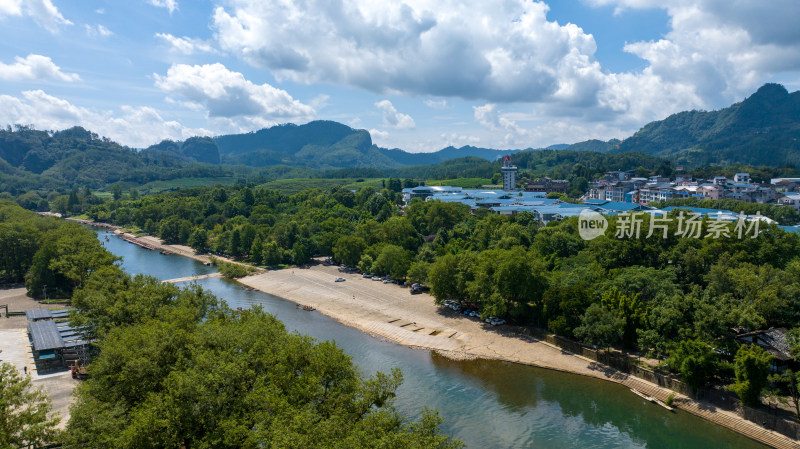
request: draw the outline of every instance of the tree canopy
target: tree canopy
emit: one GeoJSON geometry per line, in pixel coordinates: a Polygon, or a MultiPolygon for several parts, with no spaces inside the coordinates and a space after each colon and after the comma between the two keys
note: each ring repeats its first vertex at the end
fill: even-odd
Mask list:
{"type": "Polygon", "coordinates": [[[318,342],[309,337],[288,332],[275,317],[258,308],[247,310],[232,310],[196,285],[182,290],[145,276],[131,278],[113,267],[97,272],[76,295],[73,324],[93,328],[99,343],[99,354],[89,366],[90,377],[76,390],[76,400],[64,438],[67,445],[101,447],[210,447],[219,448],[302,447],[361,448],[380,447],[457,448],[462,444],[438,432],[440,420],[435,412],[425,411],[420,422],[408,422],[391,405],[403,377],[398,370],[363,378],[348,356],[332,342],[318,342]]]}
{"type": "Polygon", "coordinates": [[[30,376],[21,374],[12,364],[3,361],[0,365],[0,447],[7,448],[15,448],[26,447],[30,445],[41,446],[48,443],[52,443],[58,434],[56,427],[61,419],[52,412],[52,406],[47,395],[43,390],[33,387],[30,376]]]}

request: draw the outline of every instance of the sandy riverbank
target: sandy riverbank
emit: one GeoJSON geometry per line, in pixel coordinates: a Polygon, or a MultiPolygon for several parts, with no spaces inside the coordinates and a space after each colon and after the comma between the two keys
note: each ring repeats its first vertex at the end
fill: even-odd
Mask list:
{"type": "MultiPolygon", "coordinates": [[[[410,295],[408,290],[393,284],[385,284],[363,278],[359,275],[338,273],[337,267],[317,265],[303,269],[298,268],[264,272],[238,280],[243,284],[297,303],[311,306],[342,323],[377,337],[385,338],[410,347],[433,350],[455,359],[485,358],[502,360],[588,376],[621,384],[665,401],[673,391],[623,373],[530,337],[510,332],[506,326],[495,327],[435,305],[431,296],[426,294],[410,295]],[[333,282],[336,277],[346,277],[346,282],[333,282]]],[[[772,447],[800,449],[800,443],[779,433],[768,430],[729,411],[721,409],[709,403],[695,400],[676,393],[674,405],[682,410],[723,426],[772,447]]],[[[179,245],[165,245],[156,237],[137,237],[144,242],[205,263],[209,258],[195,254],[191,248],[179,245]]]]}
{"type": "MultiPolygon", "coordinates": [[[[425,294],[411,295],[408,289],[363,278],[359,275],[338,273],[336,266],[317,265],[310,268],[272,271],[240,279],[243,284],[297,303],[312,306],[320,312],[361,331],[411,347],[434,350],[446,356],[459,359],[483,358],[503,360],[588,376],[625,385],[664,401],[673,391],[615,370],[533,338],[510,332],[507,326],[492,326],[434,304],[432,296],[425,294]],[[346,282],[334,282],[335,277],[344,277],[346,282]]],[[[675,404],[678,408],[716,423],[773,447],[788,448],[800,448],[798,442],[778,433],[763,428],[733,413],[676,393],[675,404]]]]}

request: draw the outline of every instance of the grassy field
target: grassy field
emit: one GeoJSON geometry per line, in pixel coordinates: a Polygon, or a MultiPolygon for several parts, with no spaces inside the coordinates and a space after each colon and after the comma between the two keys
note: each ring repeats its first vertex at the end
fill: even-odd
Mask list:
{"type": "Polygon", "coordinates": [[[226,185],[232,185],[236,180],[232,177],[216,177],[212,178],[181,178],[164,181],[154,181],[143,185],[137,188],[141,194],[152,194],[171,190],[175,190],[179,188],[206,187],[210,187],[217,184],[226,185]]]}
{"type": "Polygon", "coordinates": [[[322,178],[297,178],[295,179],[284,179],[272,181],[260,185],[257,187],[279,190],[287,194],[291,194],[299,192],[303,190],[315,188],[326,190],[330,189],[336,186],[343,186],[346,188],[356,190],[365,186],[371,186],[379,190],[383,187],[384,178],[369,178],[365,179],[359,178],[330,179],[322,178]]]}
{"type": "Polygon", "coordinates": [[[99,198],[105,201],[109,201],[113,198],[113,194],[111,192],[105,191],[93,191],[93,194],[99,198]]]}
{"type": "Polygon", "coordinates": [[[439,180],[431,180],[427,182],[427,185],[434,186],[447,186],[460,187],[469,189],[478,188],[483,185],[491,185],[491,179],[485,178],[455,178],[457,179],[439,180]]]}

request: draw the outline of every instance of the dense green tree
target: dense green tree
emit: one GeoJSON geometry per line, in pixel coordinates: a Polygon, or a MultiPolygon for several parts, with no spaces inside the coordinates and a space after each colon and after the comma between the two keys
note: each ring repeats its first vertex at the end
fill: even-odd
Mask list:
{"type": "Polygon", "coordinates": [[[256,236],[250,248],[249,255],[249,259],[252,263],[259,266],[262,262],[264,247],[263,242],[259,236],[256,236]]]}
{"type": "Polygon", "coordinates": [[[545,325],[551,331],[560,335],[572,337],[574,329],[581,325],[586,310],[592,303],[592,296],[586,288],[580,285],[571,286],[555,286],[549,289],[543,294],[540,302],[536,304],[538,311],[537,322],[540,326],[545,325]]]}
{"type": "Polygon", "coordinates": [[[122,198],[123,192],[122,186],[118,183],[116,183],[111,186],[111,191],[114,201],[118,201],[122,198]]]}
{"type": "Polygon", "coordinates": [[[787,369],[783,372],[769,376],[769,381],[779,388],[778,394],[785,394],[788,399],[795,410],[795,415],[798,420],[800,420],[800,372],[795,372],[790,369],[787,369]]]}
{"type": "Polygon", "coordinates": [[[400,179],[393,178],[389,178],[388,182],[387,183],[387,187],[390,191],[395,192],[401,192],[403,187],[402,188],[402,183],[400,179]]]}
{"type": "Polygon", "coordinates": [[[741,398],[743,404],[750,406],[756,406],[760,404],[760,397],[763,390],[766,387],[768,378],[768,370],[773,357],[759,346],[753,345],[742,345],[736,353],[734,365],[735,375],[736,382],[728,387],[741,398]]]}
{"type": "Polygon", "coordinates": [[[50,261],[49,268],[70,279],[75,288],[80,288],[91,275],[99,269],[110,265],[119,259],[102,247],[94,234],[90,232],[66,233],[55,242],[56,257],[50,261]]]}
{"type": "MultiPolygon", "coordinates": [[[[83,302],[74,320],[85,315],[80,324],[106,330],[99,339],[100,353],[89,367],[90,378],[79,386],[64,441],[71,446],[114,447],[217,447],[221,448],[296,447],[382,447],[445,448],[462,446],[439,432],[437,414],[425,411],[421,422],[406,424],[391,404],[402,379],[399,371],[362,378],[348,356],[331,342],[318,343],[311,338],[288,332],[278,320],[257,308],[240,312],[218,305],[197,286],[185,293],[150,278],[124,279],[110,272],[97,275],[81,293],[100,302],[83,302]],[[101,311],[110,309],[101,301],[111,292],[117,307],[134,307],[122,322],[102,316],[101,311]],[[136,299],[139,288],[153,289],[145,308],[136,299]],[[135,291],[126,293],[126,283],[135,291]]],[[[121,319],[125,313],[114,313],[121,319]]]]}
{"type": "Polygon", "coordinates": [[[338,241],[333,248],[334,258],[346,265],[351,266],[356,266],[360,261],[362,253],[366,247],[366,243],[362,238],[355,236],[343,236],[338,241]]]}
{"type": "Polygon", "coordinates": [[[194,249],[199,252],[205,252],[208,248],[208,240],[207,231],[202,228],[195,228],[192,232],[188,240],[188,245],[194,249]]]}
{"type": "Polygon", "coordinates": [[[29,267],[31,266],[34,255],[38,247],[39,231],[34,227],[21,222],[13,223],[0,223],[0,280],[4,279],[10,282],[17,282],[22,281],[29,267]]]}
{"type": "Polygon", "coordinates": [[[431,267],[431,263],[426,261],[414,261],[410,266],[407,275],[408,280],[413,283],[424,283],[428,282],[428,274],[431,267]]]}
{"type": "Polygon", "coordinates": [[[581,325],[574,329],[575,335],[588,343],[599,347],[603,347],[607,348],[621,341],[623,334],[624,320],[616,314],[600,304],[594,303],[586,309],[581,325]]]}
{"type": "Polygon", "coordinates": [[[638,293],[631,296],[623,294],[618,290],[613,288],[604,292],[601,301],[602,305],[610,310],[620,318],[623,324],[622,344],[628,347],[634,347],[637,341],[637,331],[646,326],[646,308],[639,299],[638,293]]]}
{"type": "Polygon", "coordinates": [[[274,267],[282,263],[283,255],[282,250],[274,240],[270,240],[264,245],[263,258],[263,262],[265,265],[274,267]]]}
{"type": "Polygon", "coordinates": [[[364,273],[372,273],[373,270],[374,260],[369,254],[363,254],[357,266],[359,270],[360,270],[364,273]]]}
{"type": "Polygon", "coordinates": [[[396,279],[401,279],[405,277],[411,264],[413,253],[398,246],[389,244],[384,246],[380,253],[372,265],[372,270],[378,274],[389,275],[396,279]]]}
{"type": "Polygon", "coordinates": [[[180,243],[180,231],[181,219],[173,215],[161,221],[159,227],[159,237],[167,243],[180,243]]]}
{"type": "Polygon", "coordinates": [[[450,254],[446,254],[436,260],[436,261],[430,268],[428,274],[428,278],[431,284],[431,293],[439,303],[449,299],[461,300],[465,298],[464,290],[459,286],[459,278],[460,274],[459,259],[456,255],[450,254]]]}
{"type": "Polygon", "coordinates": [[[679,373],[683,382],[694,391],[701,387],[705,386],[710,378],[717,371],[717,355],[707,343],[700,340],[684,340],[674,346],[670,350],[670,354],[666,361],[670,368],[679,373]]]}
{"type": "Polygon", "coordinates": [[[230,235],[230,239],[228,245],[230,255],[234,257],[238,257],[242,255],[243,249],[241,231],[237,228],[232,231],[230,235]]]}
{"type": "Polygon", "coordinates": [[[308,263],[312,255],[310,250],[307,246],[300,242],[296,242],[292,248],[292,261],[294,264],[299,266],[308,263]]]}
{"type": "Polygon", "coordinates": [[[80,206],[80,199],[78,198],[77,191],[73,189],[68,196],[67,203],[66,207],[68,212],[73,213],[78,213],[80,206]]]}
{"type": "Polygon", "coordinates": [[[245,187],[245,188],[241,190],[240,195],[244,204],[249,207],[252,207],[255,203],[255,198],[253,193],[251,189],[247,187],[245,187]]]}
{"type": "Polygon", "coordinates": [[[53,442],[58,434],[56,427],[61,419],[52,412],[52,406],[46,393],[38,388],[34,388],[30,376],[21,374],[12,364],[3,361],[0,365],[0,447],[7,448],[40,447],[53,442]]]}

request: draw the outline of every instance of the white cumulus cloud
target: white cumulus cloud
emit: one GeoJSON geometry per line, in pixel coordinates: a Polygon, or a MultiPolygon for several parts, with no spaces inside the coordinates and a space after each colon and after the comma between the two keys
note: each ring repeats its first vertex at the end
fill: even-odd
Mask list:
{"type": "Polygon", "coordinates": [[[369,129],[368,131],[370,134],[372,139],[375,140],[380,140],[385,139],[389,136],[389,132],[376,129],[369,129]]]}
{"type": "Polygon", "coordinates": [[[493,131],[502,131],[506,132],[503,140],[506,145],[520,144],[521,138],[528,135],[528,131],[517,125],[516,121],[509,118],[509,114],[502,114],[498,112],[496,104],[486,104],[482,106],[473,106],[474,115],[474,119],[484,126],[493,131]]]}
{"type": "Polygon", "coordinates": [[[0,19],[4,16],[25,16],[30,17],[38,24],[47,30],[52,33],[58,32],[61,26],[74,24],[63,17],[51,0],[0,0],[0,19]]]}
{"type": "MultiPolygon", "coordinates": [[[[567,119],[582,124],[584,130],[595,129],[595,123],[604,123],[605,136],[616,130],[624,136],[649,121],[663,118],[668,114],[692,108],[713,109],[738,101],[777,75],[800,75],[800,33],[795,22],[800,15],[800,2],[793,0],[756,1],[752,0],[585,0],[590,6],[612,5],[619,15],[632,8],[661,8],[668,14],[670,31],[658,40],[630,42],[623,49],[646,62],[642,70],[616,73],[607,69],[596,58],[596,38],[575,24],[547,20],[548,6],[543,0],[502,0],[495,2],[400,0],[303,0],[225,0],[214,12],[212,22],[218,46],[255,66],[267,68],[275,77],[302,83],[340,84],[382,94],[427,96],[439,99],[461,98],[483,104],[528,104],[546,116],[567,119]]],[[[515,139],[534,132],[499,113],[493,126],[515,139]]],[[[428,107],[438,107],[438,101],[426,100],[428,107]]]]}
{"type": "Polygon", "coordinates": [[[93,26],[86,24],[84,27],[88,36],[93,37],[99,36],[102,37],[108,37],[113,35],[114,33],[108,29],[108,28],[101,24],[95,25],[97,26],[93,26]]]}
{"type": "Polygon", "coordinates": [[[213,45],[201,39],[184,37],[179,37],[166,33],[156,33],[155,36],[169,45],[171,50],[187,55],[202,53],[217,53],[217,52],[213,45]]]}
{"type": "Polygon", "coordinates": [[[443,109],[447,108],[448,105],[446,100],[444,99],[437,101],[429,99],[425,100],[424,99],[424,104],[429,107],[433,109],[443,109]]]}
{"type": "Polygon", "coordinates": [[[632,42],[625,46],[625,50],[647,61],[649,66],[638,76],[649,81],[650,86],[666,88],[662,95],[669,95],[672,85],[686,91],[689,87],[694,93],[694,100],[707,107],[721,106],[749,94],[775,74],[800,71],[800,34],[797,27],[797,19],[800,15],[800,2],[793,0],[776,0],[765,2],[738,0],[724,2],[719,0],[677,0],[666,2],[651,0],[589,0],[594,5],[614,5],[618,14],[624,14],[627,9],[664,9],[670,17],[670,31],[659,40],[632,42]]]}
{"type": "Polygon", "coordinates": [[[168,9],[170,14],[174,12],[174,11],[178,9],[178,4],[176,0],[149,0],[149,3],[154,6],[168,9]]]}
{"type": "Polygon", "coordinates": [[[383,121],[384,125],[403,130],[415,128],[415,122],[409,115],[398,112],[391,102],[388,100],[383,100],[375,103],[375,105],[378,109],[382,111],[383,121]]]}
{"type": "Polygon", "coordinates": [[[0,15],[22,16],[22,0],[0,0],[0,15]]]}
{"type": "Polygon", "coordinates": [[[20,97],[0,94],[0,123],[8,125],[15,124],[31,125],[40,129],[63,129],[75,126],[80,126],[128,146],[137,147],[145,147],[164,139],[182,140],[195,135],[211,135],[210,131],[200,128],[188,128],[175,121],[165,120],[158,111],[150,107],[122,106],[117,114],[111,111],[97,111],[75,105],[66,100],[50,95],[41,90],[23,91],[20,97]]]}
{"type": "Polygon", "coordinates": [[[495,102],[543,101],[557,94],[568,97],[570,92],[561,92],[562,83],[586,78],[585,71],[601,71],[593,58],[596,47],[593,37],[571,23],[563,26],[546,20],[548,8],[544,3],[524,0],[506,0],[499,2],[465,2],[461,0],[424,1],[420,0],[330,1],[323,0],[293,1],[228,0],[225,6],[216,8],[213,21],[220,46],[255,65],[269,68],[277,76],[307,83],[324,82],[345,84],[376,92],[396,92],[471,99],[483,99],[495,102]]]}
{"type": "Polygon", "coordinates": [[[41,55],[31,54],[24,58],[20,57],[15,57],[15,62],[10,64],[5,64],[0,61],[0,80],[12,81],[53,79],[70,82],[81,80],[78,74],[70,73],[65,73],[48,57],[41,55]]]}
{"type": "Polygon", "coordinates": [[[246,79],[241,73],[228,70],[223,64],[216,63],[205,65],[196,65],[176,64],[169,68],[165,76],[154,74],[156,86],[169,95],[178,96],[192,103],[203,105],[211,118],[243,119],[259,126],[265,126],[282,121],[302,121],[311,119],[315,114],[315,109],[294,99],[285,91],[266,84],[255,84],[246,79]]]}

